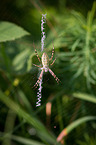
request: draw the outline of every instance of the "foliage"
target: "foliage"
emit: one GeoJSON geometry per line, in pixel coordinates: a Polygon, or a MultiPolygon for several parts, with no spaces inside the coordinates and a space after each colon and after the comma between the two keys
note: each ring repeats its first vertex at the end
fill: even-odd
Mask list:
{"type": "MultiPolygon", "coordinates": [[[[57,3],[53,6],[50,6],[51,1],[45,2],[49,4],[46,9],[42,2],[38,1],[32,1],[28,2],[27,0],[22,1],[18,1],[18,0],[10,5],[15,8],[14,13],[17,17],[16,21],[17,20],[21,23],[21,27],[11,22],[3,21],[0,22],[0,91],[0,136],[0,140],[2,143],[2,145],[10,145],[10,143],[31,145],[36,144],[40,145],[47,144],[63,144],[70,145],[68,144],[87,145],[90,141],[90,145],[95,145],[96,119],[96,114],[94,110],[96,110],[96,66],[95,68],[96,62],[95,63],[96,55],[95,53],[96,49],[96,2],[94,2],[91,10],[87,14],[87,16],[81,12],[75,11],[74,7],[68,9],[66,2],[64,0],[57,3]],[[53,77],[48,73],[43,75],[42,104],[40,107],[36,108],[36,100],[37,90],[32,88],[35,83],[37,79],[37,75],[38,71],[32,64],[33,63],[39,65],[38,60],[36,56],[34,51],[33,42],[41,59],[42,53],[40,47],[40,22],[42,12],[47,12],[46,31],[46,35],[45,50],[50,57],[53,45],[54,44],[56,61],[52,69],[61,82],[58,86],[53,77]],[[50,102],[52,106],[51,110],[50,115],[47,115],[47,103],[50,102]],[[60,9],[56,10],[56,6],[60,9]],[[64,11],[62,7],[65,7],[65,11],[64,11]],[[92,137],[90,139],[90,133],[92,137]],[[60,140],[60,143],[56,142],[60,140]],[[64,135],[65,129],[66,131],[64,135]]],[[[71,5],[71,2],[68,3],[71,5]]]]}
{"type": "MultiPolygon", "coordinates": [[[[68,69],[72,72],[73,70],[74,74],[74,75],[71,80],[76,79],[79,77],[82,77],[86,79],[86,83],[88,88],[91,88],[90,83],[95,85],[96,81],[96,69],[95,65],[96,65],[95,61],[96,55],[95,56],[96,38],[96,19],[94,19],[95,14],[96,10],[96,3],[94,3],[94,4],[91,11],[87,13],[87,18],[84,17],[81,13],[74,11],[71,12],[71,15],[70,13],[65,15],[65,17],[61,16],[62,17],[57,16],[57,21],[60,22],[61,26],[61,30],[57,26],[57,30],[59,37],[55,38],[54,39],[55,49],[57,46],[57,48],[61,46],[64,47],[67,52],[63,52],[59,54],[58,54],[62,61],[64,61],[65,64],[67,60],[67,69],[68,69]],[[69,67],[68,65],[69,62],[69,67]]],[[[50,40],[46,42],[49,42],[52,38],[51,33],[49,36],[48,34],[48,40],[50,37],[50,40]]],[[[62,62],[61,65],[64,65],[62,62]]],[[[66,67],[65,68],[66,70],[66,67]]]]}
{"type": "Polygon", "coordinates": [[[76,142],[79,144],[77,145],[86,145],[90,144],[91,145],[95,145],[96,136],[95,138],[93,137],[89,137],[87,133],[86,135],[85,133],[84,138],[85,141],[80,141],[76,142]]]}

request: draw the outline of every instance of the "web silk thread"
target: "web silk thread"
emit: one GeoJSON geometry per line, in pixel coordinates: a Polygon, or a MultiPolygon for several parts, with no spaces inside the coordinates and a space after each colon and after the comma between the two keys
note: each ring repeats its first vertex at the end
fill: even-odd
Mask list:
{"type": "MultiPolygon", "coordinates": [[[[44,45],[45,35],[44,28],[45,30],[44,26],[44,23],[46,23],[46,14],[42,14],[41,25],[41,53],[44,49],[44,45]]],[[[42,86],[43,76],[42,74],[42,78],[39,83],[39,88],[37,94],[37,99],[38,101],[36,103],[36,107],[41,106],[41,105],[42,91],[41,93],[42,89],[42,86]]]]}

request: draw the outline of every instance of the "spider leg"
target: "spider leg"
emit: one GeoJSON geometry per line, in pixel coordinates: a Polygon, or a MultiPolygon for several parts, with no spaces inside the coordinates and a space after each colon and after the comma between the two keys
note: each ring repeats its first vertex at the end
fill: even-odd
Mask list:
{"type": "Polygon", "coordinates": [[[56,78],[56,76],[52,70],[50,68],[49,71],[53,77],[54,77],[58,84],[60,80],[59,80],[57,76],[56,78]]]}
{"type": "Polygon", "coordinates": [[[53,46],[52,55],[50,59],[49,60],[49,61],[52,60],[54,52],[54,44],[53,46]]]}
{"type": "Polygon", "coordinates": [[[51,64],[49,65],[53,65],[56,59],[56,57],[51,64]]]}
{"type": "Polygon", "coordinates": [[[42,68],[41,67],[41,66],[34,64],[33,63],[34,66],[42,68]]]}
{"type": "Polygon", "coordinates": [[[40,63],[41,61],[39,57],[36,49],[35,48],[35,46],[33,42],[33,47],[34,47],[36,55],[39,61],[40,63]]]}
{"type": "Polygon", "coordinates": [[[34,87],[37,88],[39,83],[40,83],[41,78],[42,80],[43,72],[43,68],[38,79],[34,86],[32,88],[34,87]]]}

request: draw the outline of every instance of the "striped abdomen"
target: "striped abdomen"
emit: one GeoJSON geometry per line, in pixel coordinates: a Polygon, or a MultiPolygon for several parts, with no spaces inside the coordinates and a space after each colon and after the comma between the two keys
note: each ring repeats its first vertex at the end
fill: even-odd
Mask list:
{"type": "Polygon", "coordinates": [[[43,53],[42,58],[42,64],[45,71],[46,73],[48,71],[49,67],[49,58],[47,54],[45,53],[43,53]]]}

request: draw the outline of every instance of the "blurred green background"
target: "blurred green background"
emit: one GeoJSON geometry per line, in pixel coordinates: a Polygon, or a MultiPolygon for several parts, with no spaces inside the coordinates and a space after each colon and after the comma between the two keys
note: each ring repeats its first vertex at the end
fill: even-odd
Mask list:
{"type": "Polygon", "coordinates": [[[42,145],[46,144],[49,145],[53,144],[76,145],[95,145],[96,143],[96,69],[96,2],[92,0],[58,0],[54,1],[50,0],[49,1],[39,0],[5,0],[0,2],[0,141],[2,145],[42,145]],[[45,28],[46,37],[45,42],[45,48],[44,50],[50,58],[54,43],[55,52],[53,60],[56,58],[56,62],[51,66],[49,66],[59,79],[62,81],[58,84],[49,72],[43,75],[41,106],[36,107],[38,87],[37,89],[32,88],[36,82],[40,73],[37,67],[33,66],[32,63],[35,64],[40,65],[36,56],[33,45],[33,41],[40,58],[42,57],[41,46],[41,22],[42,14],[46,14],[47,18],[45,28]],[[61,133],[64,128],[66,130],[66,134],[61,133]],[[58,141],[58,136],[62,138],[58,141]],[[51,104],[51,109],[49,108],[51,104]],[[49,111],[49,114],[46,112],[49,111]]]}

